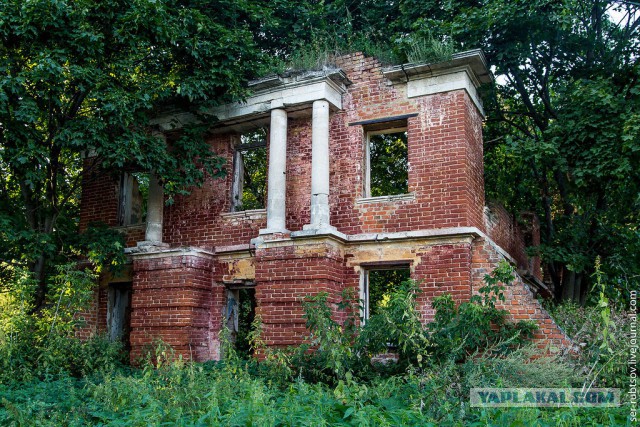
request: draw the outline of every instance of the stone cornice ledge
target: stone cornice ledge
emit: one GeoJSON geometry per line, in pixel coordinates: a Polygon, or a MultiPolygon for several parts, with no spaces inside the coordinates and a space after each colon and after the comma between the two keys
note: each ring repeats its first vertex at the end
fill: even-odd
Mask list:
{"type": "Polygon", "coordinates": [[[256,209],[252,210],[249,210],[233,212],[225,212],[220,214],[220,217],[224,219],[259,219],[266,218],[266,209],[256,209]]]}
{"type": "Polygon", "coordinates": [[[450,60],[433,63],[411,63],[394,66],[383,69],[383,73],[386,78],[395,83],[399,83],[436,75],[449,72],[450,70],[460,68],[467,68],[472,71],[474,80],[478,84],[485,84],[493,81],[493,77],[489,70],[488,64],[483,52],[479,49],[476,49],[463,52],[454,53],[450,60]]]}
{"type": "Polygon", "coordinates": [[[342,109],[342,94],[346,92],[346,82],[350,83],[342,70],[326,70],[317,72],[311,72],[291,77],[284,77],[274,76],[249,83],[249,88],[254,89],[254,93],[243,102],[228,104],[213,108],[205,113],[217,118],[221,124],[231,124],[238,121],[253,119],[258,115],[265,114],[275,108],[289,108],[304,105],[310,105],[317,100],[327,100],[335,111],[342,109]]]}
{"type": "Polygon", "coordinates": [[[148,246],[143,249],[139,248],[126,248],[124,252],[136,259],[146,259],[161,258],[177,256],[192,256],[204,258],[212,258],[216,255],[213,252],[203,249],[195,247],[167,248],[163,248],[148,246]]]}
{"type": "Polygon", "coordinates": [[[453,227],[451,228],[421,230],[401,232],[379,233],[367,233],[352,235],[348,236],[348,242],[351,243],[374,242],[400,240],[409,240],[429,238],[440,238],[452,236],[468,235],[474,237],[480,237],[485,235],[480,230],[475,227],[453,227]]]}
{"type": "Polygon", "coordinates": [[[284,243],[309,239],[328,239],[345,244],[377,243],[429,239],[440,239],[450,237],[460,237],[483,238],[511,263],[516,264],[514,258],[498,245],[487,235],[476,227],[453,227],[449,228],[383,233],[367,233],[348,235],[331,228],[323,229],[311,229],[292,232],[290,240],[286,238],[270,241],[265,241],[261,238],[252,239],[251,245],[243,244],[216,248],[216,253],[199,248],[191,247],[164,249],[157,249],[152,246],[143,248],[126,248],[124,252],[138,259],[147,259],[174,256],[195,256],[209,258],[227,253],[250,251],[255,247],[264,246],[280,245],[284,243]]]}
{"type": "Polygon", "coordinates": [[[386,203],[390,202],[403,201],[408,201],[415,200],[415,193],[410,193],[394,195],[367,197],[356,199],[356,204],[386,203]]]}
{"type": "Polygon", "coordinates": [[[450,237],[460,237],[483,238],[511,263],[516,264],[515,259],[499,246],[486,234],[476,227],[453,227],[447,228],[399,232],[379,233],[367,233],[348,235],[331,229],[309,230],[296,231],[291,233],[291,239],[294,240],[328,238],[346,244],[376,243],[387,242],[430,239],[440,239],[450,237]]]}

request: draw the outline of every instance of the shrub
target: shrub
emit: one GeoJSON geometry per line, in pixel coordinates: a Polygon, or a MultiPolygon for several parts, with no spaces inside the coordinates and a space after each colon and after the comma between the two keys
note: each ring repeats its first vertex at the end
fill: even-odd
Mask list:
{"type": "Polygon", "coordinates": [[[303,305],[309,335],[303,345],[281,352],[268,351],[267,360],[274,367],[290,364],[293,372],[307,380],[334,384],[346,379],[347,375],[363,379],[400,374],[411,368],[422,369],[428,364],[437,365],[450,361],[463,362],[471,356],[477,357],[479,350],[486,356],[507,354],[527,342],[537,327],[533,322],[510,323],[507,319],[508,311],[496,308],[496,302],[504,300],[504,284],[513,281],[513,269],[506,263],[501,263],[492,273],[484,277],[485,285],[479,289],[479,293],[457,307],[451,295],[443,295],[434,299],[433,306],[436,310],[435,321],[426,326],[422,324],[416,300],[420,290],[415,281],[407,280],[391,292],[388,302],[369,318],[363,326],[358,326],[356,304],[352,292],[343,293],[341,301],[336,307],[345,320],[341,323],[333,318],[328,294],[322,293],[306,298],[303,305]],[[384,364],[372,364],[372,357],[392,351],[397,357],[397,362],[384,364]]]}
{"type": "Polygon", "coordinates": [[[536,323],[529,321],[520,321],[516,323],[512,323],[507,320],[508,311],[496,307],[497,301],[504,301],[504,284],[510,284],[514,279],[512,266],[505,262],[501,262],[497,268],[489,275],[485,275],[484,279],[485,285],[479,289],[479,294],[472,296],[468,302],[463,302],[457,308],[451,295],[445,294],[434,298],[433,306],[436,311],[435,321],[428,325],[431,341],[430,351],[435,359],[441,361],[448,359],[458,362],[465,360],[480,349],[489,353],[503,354],[527,342],[532,336],[537,327],[536,323]]]}
{"type": "Polygon", "coordinates": [[[0,384],[29,381],[35,378],[50,379],[67,374],[78,376],[86,375],[97,370],[109,369],[120,364],[123,360],[121,344],[111,343],[104,337],[96,337],[84,343],[75,336],[76,329],[80,322],[78,314],[84,310],[92,300],[96,276],[92,271],[79,269],[76,263],[57,266],[57,274],[52,276],[48,288],[48,299],[50,303],[36,312],[32,306],[32,295],[35,284],[29,272],[16,276],[16,280],[9,284],[9,291],[0,297],[0,384]]]}

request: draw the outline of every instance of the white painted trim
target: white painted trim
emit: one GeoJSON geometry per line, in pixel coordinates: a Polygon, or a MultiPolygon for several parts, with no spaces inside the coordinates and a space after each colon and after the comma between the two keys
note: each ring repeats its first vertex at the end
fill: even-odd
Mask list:
{"type": "Polygon", "coordinates": [[[402,201],[408,201],[415,200],[415,193],[405,193],[407,194],[389,195],[385,196],[367,197],[361,198],[356,200],[355,204],[387,203],[389,202],[402,201]]]}
{"type": "Polygon", "coordinates": [[[345,91],[326,76],[308,81],[298,81],[274,88],[270,88],[257,92],[243,103],[228,104],[212,109],[206,113],[216,117],[220,122],[224,122],[267,113],[274,109],[292,107],[305,104],[310,104],[318,100],[326,100],[333,108],[338,110],[342,109],[342,95],[345,91]]]}
{"type": "Polygon", "coordinates": [[[476,49],[463,52],[454,53],[450,60],[433,63],[411,63],[394,66],[383,69],[383,75],[393,83],[405,83],[415,78],[421,78],[430,76],[464,66],[468,66],[479,84],[491,83],[494,80],[483,52],[479,49],[476,49]]]}
{"type": "Polygon", "coordinates": [[[241,211],[233,212],[226,212],[220,213],[220,217],[226,220],[241,219],[259,219],[266,218],[267,212],[266,214],[266,209],[258,209],[241,211]]]}
{"type": "Polygon", "coordinates": [[[196,247],[174,248],[167,249],[153,250],[153,247],[149,247],[148,251],[140,251],[139,248],[126,248],[130,249],[129,254],[136,259],[151,259],[181,256],[192,256],[204,258],[211,258],[215,256],[215,253],[196,247]]]}
{"type": "Polygon", "coordinates": [[[477,92],[478,82],[469,66],[464,66],[459,68],[443,70],[432,75],[407,81],[407,97],[412,98],[457,90],[465,90],[478,109],[482,116],[485,117],[482,102],[477,92]]]}

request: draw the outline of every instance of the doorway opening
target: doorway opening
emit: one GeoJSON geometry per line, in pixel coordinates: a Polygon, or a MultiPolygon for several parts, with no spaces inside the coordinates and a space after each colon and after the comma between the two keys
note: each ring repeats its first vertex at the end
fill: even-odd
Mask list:
{"type": "Polygon", "coordinates": [[[256,305],[255,286],[243,286],[241,287],[229,288],[227,291],[227,311],[226,316],[227,326],[230,332],[230,337],[239,356],[244,357],[248,357],[253,355],[249,340],[252,324],[255,318],[256,305]]]}
{"type": "Polygon", "coordinates": [[[107,322],[109,339],[114,342],[121,341],[126,351],[130,351],[131,347],[130,342],[131,299],[132,289],[132,283],[110,283],[108,289],[108,299],[107,322]]]}

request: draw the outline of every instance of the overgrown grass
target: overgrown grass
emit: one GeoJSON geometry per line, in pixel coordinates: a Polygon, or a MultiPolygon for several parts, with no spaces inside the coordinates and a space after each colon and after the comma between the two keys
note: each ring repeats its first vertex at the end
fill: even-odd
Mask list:
{"type": "Polygon", "coordinates": [[[265,356],[262,360],[240,358],[223,334],[224,362],[190,363],[176,357],[170,348],[159,341],[137,369],[120,364],[117,348],[100,338],[83,343],[65,333],[51,335],[48,342],[27,358],[18,353],[29,349],[6,346],[14,341],[5,341],[1,349],[5,358],[10,348],[13,362],[5,365],[0,384],[0,425],[17,426],[137,426],[160,425],[197,426],[287,426],[308,425],[443,426],[482,425],[571,426],[632,426],[628,396],[628,372],[617,363],[611,364],[612,353],[606,348],[621,344],[628,326],[623,317],[603,311],[604,305],[590,309],[562,306],[551,310],[577,343],[584,343],[585,352],[574,358],[551,354],[521,340],[529,326],[509,323],[493,303],[501,299],[503,285],[511,280],[511,267],[502,265],[485,278],[486,286],[470,301],[454,308],[445,296],[436,303],[436,322],[425,327],[420,323],[415,304],[416,284],[409,281],[391,294],[388,303],[368,322],[370,329],[359,329],[353,318],[353,297],[346,296],[339,308],[352,312],[341,325],[334,321],[325,296],[321,294],[304,303],[309,334],[307,345],[286,351],[268,351],[261,341],[259,317],[251,337],[253,345],[265,356]],[[621,386],[624,406],[612,408],[472,408],[468,400],[471,387],[580,387],[584,386],[621,386]],[[372,365],[370,357],[391,345],[398,354],[398,364],[372,365]]]}
{"type": "Polygon", "coordinates": [[[342,37],[324,34],[315,35],[310,42],[301,44],[295,47],[290,54],[283,58],[275,68],[275,72],[282,73],[289,71],[312,71],[335,67],[337,57],[354,52],[361,52],[367,56],[376,58],[384,66],[406,63],[432,63],[450,60],[454,52],[453,42],[449,39],[435,39],[432,34],[428,33],[416,33],[409,37],[383,42],[377,41],[365,35],[349,37],[342,37]]]}
{"type": "Polygon", "coordinates": [[[489,361],[479,360],[473,366],[449,363],[420,372],[410,371],[402,375],[366,382],[347,379],[332,386],[322,383],[311,383],[298,379],[284,385],[276,385],[266,376],[251,373],[253,362],[245,362],[235,359],[228,363],[195,364],[176,362],[158,368],[151,365],[132,371],[115,370],[97,377],[73,378],[65,375],[53,381],[33,382],[0,388],[0,425],[78,426],[89,425],[129,426],[166,425],[199,426],[214,425],[244,426],[309,425],[363,425],[390,426],[413,425],[510,425],[555,426],[609,425],[630,426],[627,407],[591,410],[571,408],[547,409],[532,408],[486,409],[470,408],[468,404],[468,387],[479,384],[494,384],[495,372],[491,372],[496,366],[489,361]]]}

